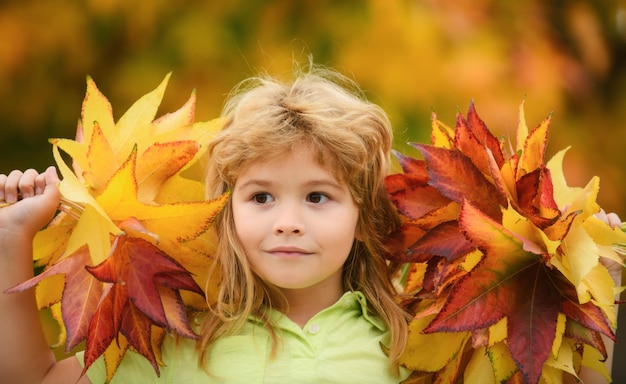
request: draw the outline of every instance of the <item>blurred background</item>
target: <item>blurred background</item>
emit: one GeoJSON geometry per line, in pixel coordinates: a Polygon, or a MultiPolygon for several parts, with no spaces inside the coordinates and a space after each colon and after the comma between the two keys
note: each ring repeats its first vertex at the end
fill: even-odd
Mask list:
{"type": "MultiPolygon", "coordinates": [[[[218,115],[226,94],[236,83],[263,70],[279,76],[290,73],[294,61],[304,63],[311,54],[315,62],[333,67],[358,81],[370,100],[382,106],[389,114],[396,131],[396,149],[412,154],[407,141],[428,142],[432,112],[452,127],[458,112],[465,114],[472,99],[485,124],[497,135],[512,135],[517,127],[518,107],[525,98],[526,119],[531,128],[553,112],[548,155],[568,146],[572,147],[566,158],[566,174],[572,186],[584,186],[593,175],[601,177],[600,205],[626,218],[626,153],[622,148],[626,143],[626,0],[299,0],[170,1],[166,0],[1,0],[0,5],[0,172],[31,167],[41,169],[53,163],[48,137],[74,137],[88,74],[112,103],[116,120],[139,97],[156,87],[168,71],[173,73],[159,115],[178,109],[196,88],[198,100],[195,120],[208,120],[218,115]]],[[[626,380],[626,369],[618,363],[626,359],[626,341],[617,345],[614,381],[626,380]]],[[[622,339],[626,340],[626,312],[621,311],[622,339]]]]}

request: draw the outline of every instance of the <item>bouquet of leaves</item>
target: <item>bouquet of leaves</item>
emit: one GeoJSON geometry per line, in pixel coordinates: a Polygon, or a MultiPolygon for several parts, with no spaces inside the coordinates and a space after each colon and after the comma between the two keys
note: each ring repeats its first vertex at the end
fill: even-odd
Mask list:
{"type": "Polygon", "coordinates": [[[67,352],[86,340],[84,373],[97,358],[104,355],[108,381],[112,378],[122,358],[129,348],[148,358],[158,375],[161,362],[160,345],[167,331],[195,340],[196,335],[189,326],[186,313],[188,307],[199,309],[206,308],[206,295],[212,288],[205,285],[215,246],[215,237],[210,227],[215,216],[227,201],[227,196],[206,202],[202,171],[203,146],[221,126],[220,120],[194,123],[195,91],[179,111],[154,119],[169,78],[169,74],[158,87],[138,100],[116,123],[113,118],[111,105],[89,77],[75,140],[52,139],[53,155],[62,176],[59,188],[62,196],[60,212],[46,228],[37,233],[33,246],[36,265],[43,267],[43,273],[9,290],[14,293],[36,286],[36,297],[39,308],[50,308],[61,329],[57,344],[65,344],[67,352]],[[71,169],[65,162],[58,149],[65,151],[72,159],[71,169]]]}
{"type": "Polygon", "coordinates": [[[544,162],[550,116],[532,130],[527,129],[522,101],[515,143],[494,137],[471,104],[466,118],[458,114],[455,129],[450,129],[433,115],[431,145],[413,144],[424,155],[422,159],[396,154],[404,172],[387,177],[386,186],[402,217],[402,227],[391,236],[392,262],[402,266],[401,281],[405,297],[404,305],[416,315],[410,325],[409,344],[401,362],[415,371],[415,382],[453,383],[462,380],[469,383],[561,383],[565,372],[576,376],[582,366],[592,367],[611,380],[603,362],[607,355],[601,335],[615,341],[616,311],[615,296],[619,291],[606,265],[613,263],[623,264],[620,245],[626,241],[625,233],[594,216],[601,210],[596,201],[600,181],[594,176],[584,188],[568,186],[563,173],[564,150],[544,162]]]}
{"type": "MultiPolygon", "coordinates": [[[[563,371],[575,375],[583,364],[602,371],[601,359],[607,354],[600,335],[614,339],[616,286],[601,259],[622,263],[613,245],[626,242],[626,235],[594,216],[601,208],[597,205],[598,179],[594,177],[585,188],[568,187],[562,169],[564,150],[544,164],[549,118],[529,133],[521,107],[516,147],[493,136],[471,106],[467,118],[459,116],[454,131],[433,117],[432,145],[414,145],[423,153],[423,161],[397,154],[404,173],[389,176],[385,183],[404,225],[390,237],[391,264],[402,268],[403,305],[415,314],[402,364],[416,371],[413,378],[420,382],[450,383],[462,378],[467,382],[560,383],[563,371]]],[[[60,325],[59,345],[64,344],[68,352],[85,340],[85,372],[98,357],[104,356],[109,382],[126,352],[131,349],[144,356],[159,374],[162,340],[168,332],[192,339],[198,338],[188,324],[186,309],[204,310],[214,295],[219,276],[207,281],[216,241],[211,224],[228,199],[228,195],[206,202],[203,169],[204,145],[222,125],[221,119],[194,123],[195,91],[178,111],[154,119],[169,78],[169,74],[155,90],[142,97],[115,123],[111,106],[90,77],[75,140],[52,139],[53,155],[62,176],[60,213],[34,238],[34,260],[43,272],[9,291],[16,292],[35,287],[38,307],[49,308],[60,325]],[[68,167],[59,150],[73,159],[68,167]]]]}

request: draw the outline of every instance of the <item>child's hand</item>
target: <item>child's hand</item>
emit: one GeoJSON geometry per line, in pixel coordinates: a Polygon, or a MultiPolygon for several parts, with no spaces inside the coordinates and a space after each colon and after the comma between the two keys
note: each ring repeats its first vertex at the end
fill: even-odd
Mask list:
{"type": "Polygon", "coordinates": [[[15,236],[22,237],[31,237],[49,222],[55,213],[59,203],[60,195],[57,185],[59,180],[55,167],[49,167],[43,174],[31,169],[23,171],[14,170],[7,175],[0,173],[0,236],[11,236],[4,239],[15,236]]]}
{"type": "MultiPolygon", "coordinates": [[[[601,262],[606,266],[617,286],[621,285],[621,281],[622,271],[623,267],[617,262],[605,258],[601,258],[601,262]]],[[[621,226],[622,222],[619,216],[615,213],[607,213],[603,210],[602,210],[594,216],[606,222],[611,228],[615,228],[621,226]]]]}
{"type": "Polygon", "coordinates": [[[611,212],[612,213],[607,213],[603,210],[600,210],[595,216],[600,219],[604,221],[608,224],[613,228],[620,226],[622,222],[619,216],[615,213],[611,212]]]}

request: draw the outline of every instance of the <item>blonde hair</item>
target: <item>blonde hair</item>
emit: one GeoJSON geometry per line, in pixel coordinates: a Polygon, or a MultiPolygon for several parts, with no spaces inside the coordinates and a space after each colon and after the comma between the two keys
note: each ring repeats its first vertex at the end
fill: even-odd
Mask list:
{"type": "MultiPolygon", "coordinates": [[[[345,290],[362,292],[368,301],[368,309],[385,322],[390,332],[389,356],[393,366],[397,369],[399,357],[406,343],[408,315],[398,306],[386,259],[385,238],[398,224],[396,212],[385,191],[383,182],[388,170],[389,153],[392,145],[392,129],[387,116],[381,108],[366,101],[356,84],[338,73],[324,68],[312,67],[298,73],[293,82],[286,83],[267,76],[251,78],[240,84],[226,104],[223,113],[225,120],[224,128],[209,145],[207,179],[209,198],[216,197],[233,188],[239,174],[251,163],[270,159],[272,154],[284,153],[299,145],[306,144],[322,165],[328,166],[339,180],[345,181],[359,210],[357,226],[358,239],[354,242],[351,253],[344,266],[343,281],[345,290]]],[[[268,322],[268,329],[274,334],[265,312],[268,307],[284,307],[277,290],[261,281],[251,269],[236,235],[231,206],[227,205],[216,221],[219,242],[216,265],[222,277],[217,302],[209,304],[215,315],[207,315],[203,321],[198,346],[202,360],[206,357],[208,347],[219,337],[237,332],[245,323],[249,315],[259,316],[268,322]]]]}

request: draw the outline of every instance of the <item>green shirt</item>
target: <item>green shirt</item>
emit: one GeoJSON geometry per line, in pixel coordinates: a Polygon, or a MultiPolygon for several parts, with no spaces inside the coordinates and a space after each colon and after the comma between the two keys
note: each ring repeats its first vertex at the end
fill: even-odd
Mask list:
{"type": "MultiPolygon", "coordinates": [[[[212,383],[245,384],[268,383],[276,384],[337,383],[397,383],[409,376],[409,372],[402,369],[398,378],[391,371],[388,359],[381,349],[381,343],[388,344],[388,333],[385,326],[379,319],[368,314],[366,300],[361,292],[347,292],[333,305],[319,312],[302,328],[276,310],[271,315],[280,330],[276,356],[271,357],[272,343],[271,337],[264,325],[254,318],[250,319],[238,334],[220,339],[215,342],[208,357],[206,369],[200,369],[194,340],[180,339],[176,342],[172,337],[166,337],[163,347],[163,359],[167,366],[162,368],[159,378],[145,358],[131,351],[126,354],[111,383],[212,383]]],[[[106,377],[104,362],[101,357],[88,370],[87,375],[93,384],[103,383],[106,377]]],[[[82,352],[78,360],[83,364],[82,352]]]]}

